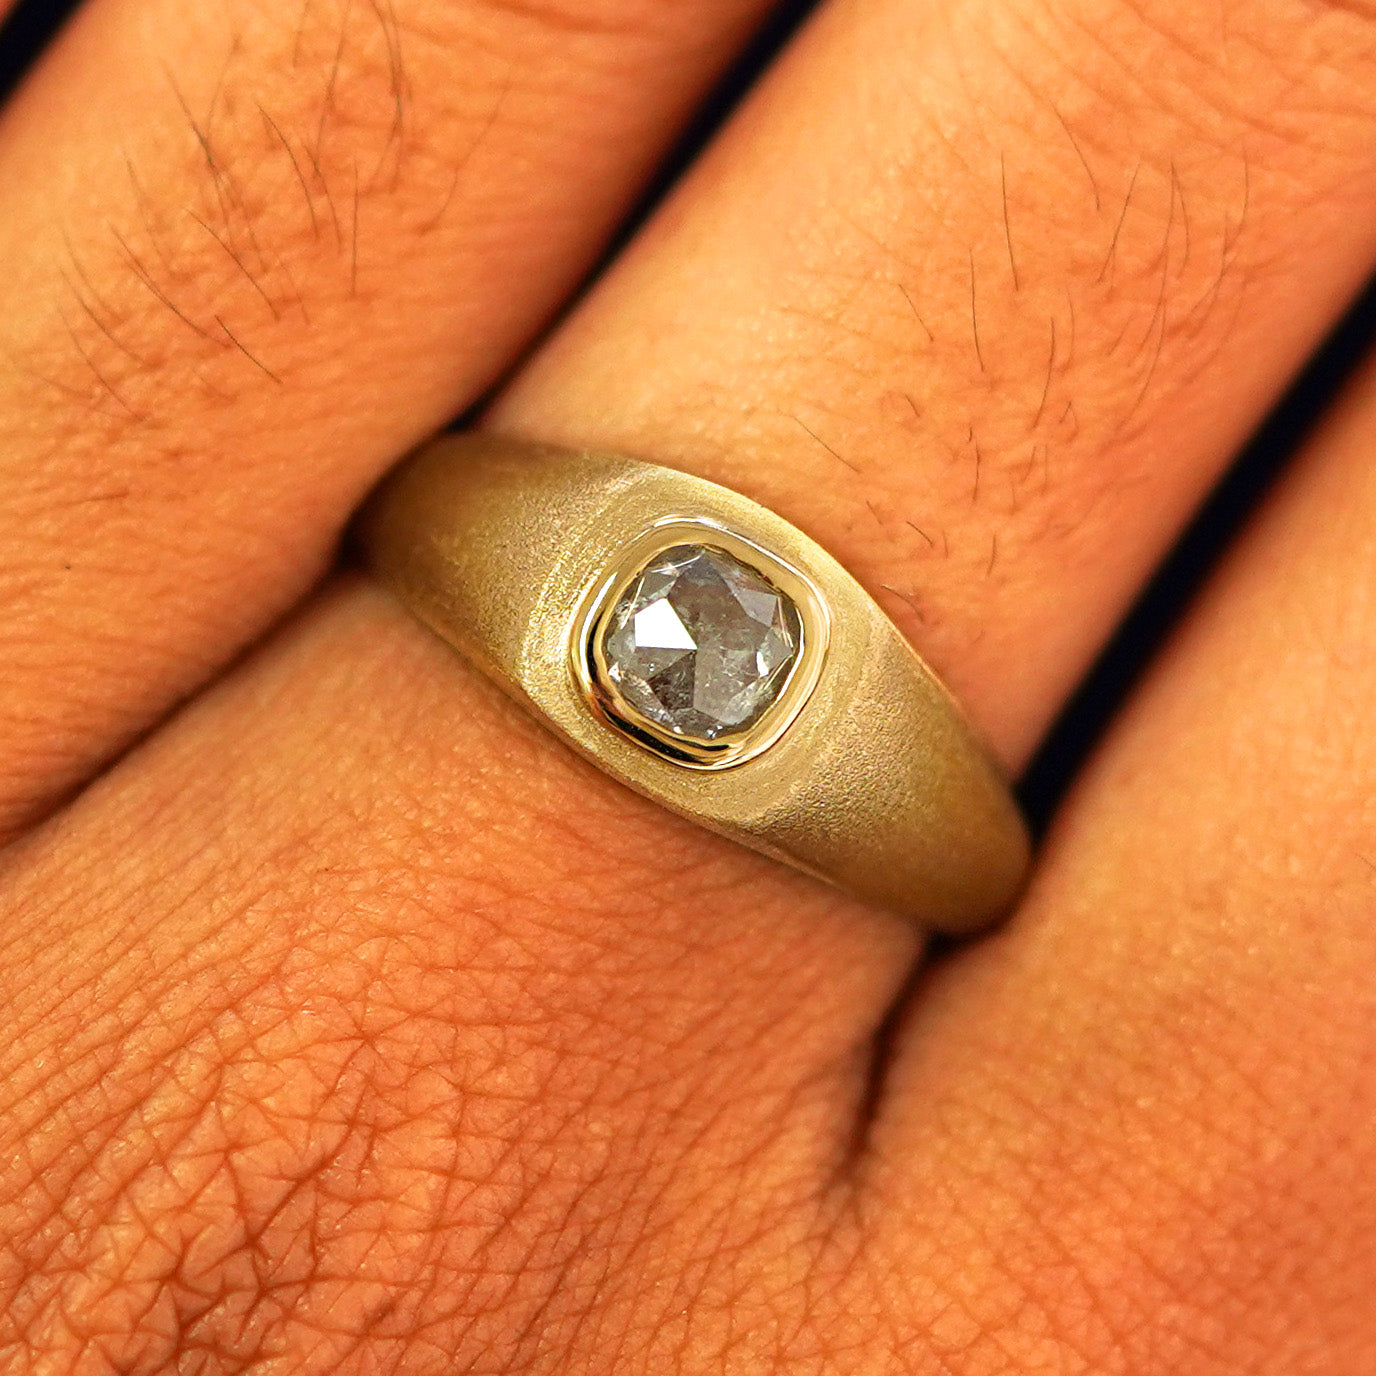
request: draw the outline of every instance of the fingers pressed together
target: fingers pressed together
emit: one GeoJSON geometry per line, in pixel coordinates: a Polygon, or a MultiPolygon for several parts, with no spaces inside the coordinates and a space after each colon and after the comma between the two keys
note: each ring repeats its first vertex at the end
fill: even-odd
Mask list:
{"type": "MultiPolygon", "coordinates": [[[[577,761],[359,575],[341,575],[223,673],[321,574],[351,506],[397,452],[478,397],[568,296],[654,161],[762,7],[604,0],[592,5],[315,0],[280,7],[90,0],[0,120],[0,474],[0,813],[5,819],[0,1067],[0,1353],[20,1371],[1136,1373],[1360,1376],[1376,1362],[1371,1042],[1376,872],[1371,735],[1375,393],[1366,383],[1301,462],[1184,627],[1068,804],[1009,928],[944,963],[894,1016],[920,943],[902,924],[676,820],[577,761]]],[[[1376,25],[1352,8],[1293,0],[1228,10],[1156,0],[833,0],[819,10],[676,190],[497,399],[486,423],[537,439],[624,450],[721,480],[794,520],[852,569],[941,673],[1009,768],[1017,769],[1194,505],[1376,262],[1376,25]]]]}

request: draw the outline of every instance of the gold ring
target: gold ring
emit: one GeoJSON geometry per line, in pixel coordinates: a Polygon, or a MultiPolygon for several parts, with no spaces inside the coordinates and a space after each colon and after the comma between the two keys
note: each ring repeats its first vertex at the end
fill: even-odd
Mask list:
{"type": "Polygon", "coordinates": [[[735,492],[679,471],[615,455],[568,451],[473,432],[437,439],[406,460],[383,484],[359,520],[363,546],[376,571],[421,620],[603,770],[632,788],[704,826],[879,905],[951,933],[971,930],[1005,912],[1020,887],[1028,859],[1027,831],[1006,783],[944,687],[860,584],[812,540],[778,516],[735,492]]]}

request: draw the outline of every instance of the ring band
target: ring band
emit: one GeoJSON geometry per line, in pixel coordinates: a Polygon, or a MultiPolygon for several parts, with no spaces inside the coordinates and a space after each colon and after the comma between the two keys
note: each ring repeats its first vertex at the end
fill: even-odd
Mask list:
{"type": "Polygon", "coordinates": [[[364,550],[377,572],[414,614],[603,770],[648,797],[749,847],[939,930],[968,932],[1004,913],[1019,889],[1028,859],[1028,834],[1009,789],[943,685],[859,583],[811,539],[772,512],[727,489],[676,470],[615,455],[568,451],[471,432],[440,438],[411,456],[384,482],[359,521],[364,550]]]}

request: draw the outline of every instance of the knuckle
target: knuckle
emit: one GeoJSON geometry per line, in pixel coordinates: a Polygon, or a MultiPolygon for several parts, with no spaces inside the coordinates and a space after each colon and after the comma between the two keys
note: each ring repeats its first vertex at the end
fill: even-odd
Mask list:
{"type": "MultiPolygon", "coordinates": [[[[756,1202],[737,1171],[706,1164],[683,1170],[685,1146],[626,1087],[609,1048],[575,1055],[532,975],[523,1017],[488,1017],[433,956],[419,958],[410,939],[375,937],[307,974],[278,967],[206,1008],[189,1027],[165,1009],[138,1031],[114,1027],[83,1063],[64,1072],[59,1106],[0,1175],[7,1250],[0,1264],[0,1368],[22,1374],[89,1370],[237,1372],[274,1362],[299,1373],[398,1370],[435,1352],[497,1372],[529,1370],[540,1354],[563,1353],[570,1367],[597,1361],[589,1333],[623,1332],[628,1370],[654,1347],[659,1319],[689,1327],[706,1350],[727,1312],[779,1317],[741,1278],[768,1264],[783,1223],[756,1202]],[[701,1278],[689,1310],[660,1315],[657,1296],[680,1294],[672,1273],[683,1265],[701,1278]]],[[[491,977],[525,987],[526,977],[506,966],[491,977]]]]}
{"type": "Polygon", "coordinates": [[[542,1153],[539,1122],[524,1114],[521,1133],[513,1130],[496,1081],[486,1095],[474,1085],[461,1104],[443,1056],[402,1012],[377,999],[371,1015],[289,984],[217,1015],[148,1071],[136,1091],[93,1124],[93,1102],[67,1107],[69,1143],[23,1191],[31,1219],[13,1238],[0,1347],[8,1370],[75,1370],[99,1357],[115,1369],[237,1371],[276,1356],[297,1370],[333,1370],[347,1353],[364,1346],[377,1358],[434,1328],[457,1339],[469,1325],[513,1321],[542,1285],[533,1258],[577,1244],[578,1230],[542,1153]],[[485,1122],[461,1147],[454,1125],[485,1122]],[[532,1280],[520,1277],[521,1257],[532,1258],[532,1280]]]}

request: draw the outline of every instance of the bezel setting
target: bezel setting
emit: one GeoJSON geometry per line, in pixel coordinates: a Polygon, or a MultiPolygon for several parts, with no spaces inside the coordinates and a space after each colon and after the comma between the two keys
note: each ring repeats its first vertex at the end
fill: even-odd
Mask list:
{"type": "Polygon", "coordinates": [[[569,640],[571,666],[576,683],[591,712],[601,723],[659,757],[693,770],[720,770],[740,765],[769,749],[795,721],[817,685],[831,635],[827,605],[815,583],[797,567],[712,518],[674,514],[659,520],[620,548],[614,563],[589,589],[574,620],[569,640]],[[612,678],[604,650],[610,621],[623,595],[656,558],[679,545],[697,545],[720,551],[752,570],[792,602],[800,627],[797,653],[772,701],[751,724],[707,739],[676,732],[646,716],[622,694],[612,678]]]}

